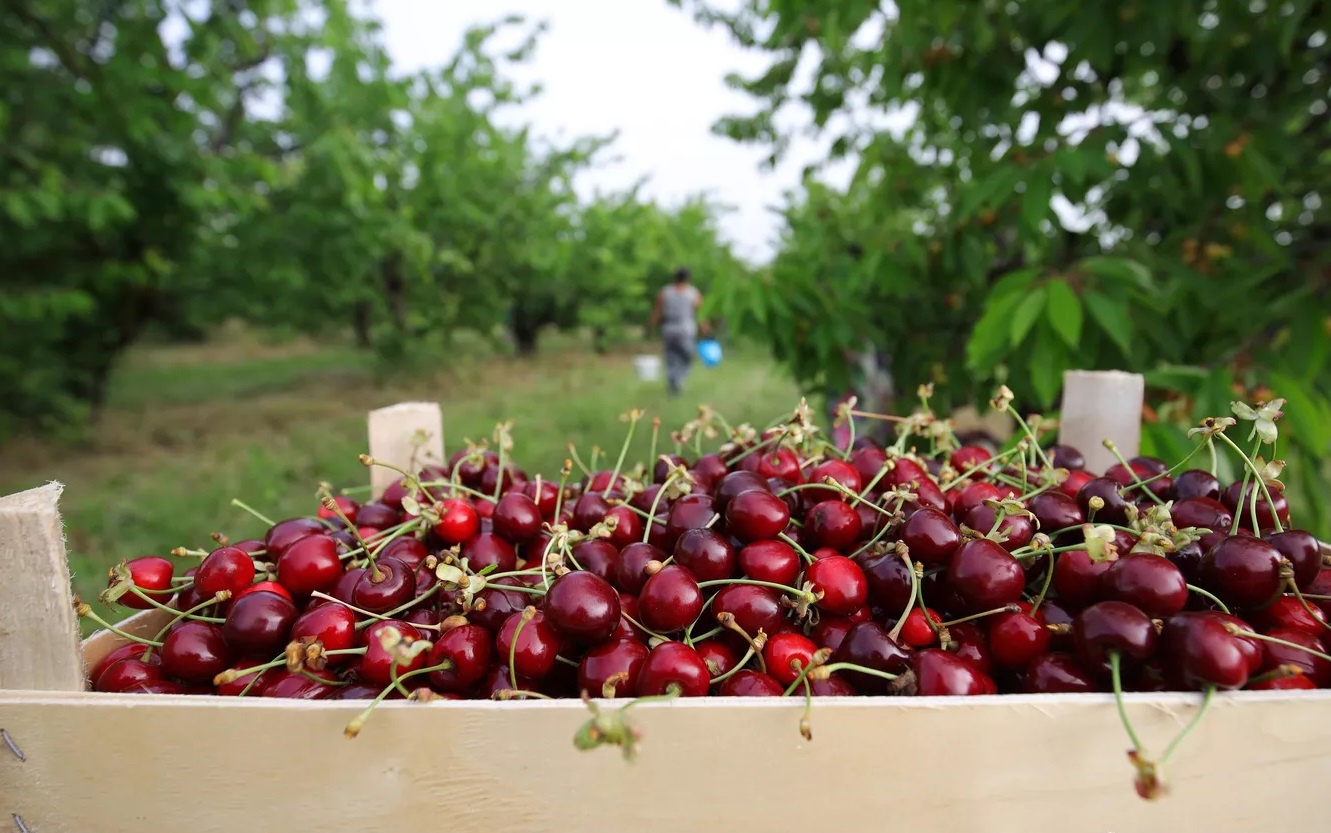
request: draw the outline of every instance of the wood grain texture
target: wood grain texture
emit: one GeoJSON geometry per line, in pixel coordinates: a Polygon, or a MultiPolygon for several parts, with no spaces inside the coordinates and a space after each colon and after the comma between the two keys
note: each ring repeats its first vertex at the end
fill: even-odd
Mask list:
{"type": "MultiPolygon", "coordinates": [[[[436,402],[406,402],[371,411],[368,417],[368,436],[369,454],[377,460],[416,473],[423,465],[444,463],[444,430],[440,405],[436,402]]],[[[384,466],[372,466],[370,470],[372,496],[377,499],[386,487],[402,475],[384,466]]]]}
{"type": "Polygon", "coordinates": [[[56,482],[34,489],[0,498],[0,560],[5,578],[0,583],[0,689],[79,691],[86,685],[79,650],[79,625],[73,608],[71,586],[58,501],[64,487],[56,482]]]}
{"type": "Polygon", "coordinates": [[[1144,384],[1142,375],[1116,371],[1088,371],[1074,370],[1065,372],[1063,379],[1063,392],[1059,422],[1059,442],[1079,449],[1086,457],[1086,470],[1099,475],[1118,461],[1103,445],[1104,439],[1112,440],[1124,458],[1130,458],[1139,454],[1144,384]]]}
{"type": "MultiPolygon", "coordinates": [[[[25,751],[26,764],[0,750],[0,811],[18,813],[32,830],[54,831],[326,831],[444,829],[458,833],[527,833],[584,830],[686,831],[909,830],[913,833],[1124,831],[1263,833],[1325,830],[1322,787],[1331,774],[1331,692],[1222,695],[1169,767],[1171,795],[1149,804],[1133,792],[1125,739],[1110,696],[1044,695],[968,698],[852,698],[815,701],[810,743],[796,730],[803,704],[797,699],[735,699],[642,705],[633,716],[644,737],[637,761],[628,764],[615,748],[577,751],[571,739],[587,714],[580,703],[401,702],[384,704],[354,741],[341,730],[364,704],[230,699],[223,707],[212,697],[9,693],[0,694],[0,721],[25,751]]],[[[1129,708],[1146,743],[1157,753],[1198,707],[1196,695],[1133,695],[1129,708]]]]}

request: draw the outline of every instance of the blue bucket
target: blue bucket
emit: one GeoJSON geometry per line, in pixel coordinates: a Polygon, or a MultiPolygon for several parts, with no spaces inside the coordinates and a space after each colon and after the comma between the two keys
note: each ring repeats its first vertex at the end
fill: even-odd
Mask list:
{"type": "Polygon", "coordinates": [[[713,339],[704,339],[699,342],[697,346],[698,354],[702,363],[708,367],[716,367],[722,360],[723,352],[720,343],[713,339]]]}

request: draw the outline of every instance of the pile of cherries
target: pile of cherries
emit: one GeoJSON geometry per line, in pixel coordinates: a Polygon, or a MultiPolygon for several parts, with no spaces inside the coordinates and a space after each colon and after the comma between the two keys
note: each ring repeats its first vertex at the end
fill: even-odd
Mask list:
{"type": "MultiPolygon", "coordinates": [[[[550,479],[530,476],[492,449],[472,445],[441,465],[407,473],[371,503],[327,494],[315,514],[271,523],[262,537],[163,557],[142,557],[118,565],[102,598],[133,608],[170,609],[172,621],[154,637],[134,637],[91,669],[96,691],[329,699],[591,698],[975,695],[1006,693],[1193,690],[1278,689],[1309,689],[1331,685],[1331,577],[1313,535],[1293,528],[1278,483],[1245,457],[1242,479],[1226,484],[1206,469],[1136,456],[1096,476],[1070,446],[1041,448],[1023,420],[1026,439],[1004,452],[940,441],[939,423],[917,418],[903,425],[894,448],[861,438],[844,451],[825,443],[800,409],[764,432],[734,429],[719,451],[686,455],[677,433],[674,451],[627,470],[621,465],[550,479]]],[[[585,727],[584,743],[621,742],[624,726],[600,715],[585,727]]]]}

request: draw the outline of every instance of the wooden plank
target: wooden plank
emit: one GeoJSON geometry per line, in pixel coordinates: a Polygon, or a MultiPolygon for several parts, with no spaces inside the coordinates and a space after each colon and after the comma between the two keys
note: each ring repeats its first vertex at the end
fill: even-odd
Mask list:
{"type": "MultiPolygon", "coordinates": [[[[1121,831],[1261,833],[1320,829],[1325,810],[1320,788],[1331,776],[1331,692],[1249,693],[1222,695],[1168,768],[1172,793],[1157,802],[1144,802],[1133,792],[1126,740],[1109,695],[1043,695],[970,698],[849,698],[814,702],[811,743],[796,731],[803,704],[797,699],[736,699],[647,704],[633,711],[644,738],[636,763],[625,762],[616,748],[576,751],[571,738],[587,714],[579,702],[384,704],[354,741],[343,737],[342,727],[364,704],[232,699],[224,708],[212,697],[0,694],[0,720],[28,758],[22,764],[0,748],[1,810],[19,814],[31,829],[43,831],[285,831],[298,829],[338,831],[447,828],[458,833],[520,833],[567,830],[871,830],[888,825],[915,833],[1121,831]],[[256,777],[258,765],[281,778],[256,777]]],[[[1197,695],[1133,695],[1129,709],[1145,741],[1157,752],[1197,709],[1197,695]]]]}
{"type": "MultiPolygon", "coordinates": [[[[368,417],[369,455],[375,459],[414,473],[425,465],[444,462],[444,430],[440,405],[436,402],[405,402],[371,411],[368,417]]],[[[383,466],[373,466],[370,470],[372,496],[377,499],[388,485],[400,477],[399,473],[383,466]]]]}
{"type": "Polygon", "coordinates": [[[1059,420],[1059,442],[1079,449],[1086,456],[1086,470],[1100,474],[1117,462],[1117,458],[1103,446],[1104,439],[1112,440],[1124,458],[1130,458],[1139,454],[1144,383],[1142,375],[1117,371],[1093,371],[1071,370],[1064,373],[1062,402],[1059,420]]]}
{"type": "Polygon", "coordinates": [[[84,671],[79,651],[80,630],[72,602],[72,594],[62,524],[57,505],[64,486],[55,482],[44,486],[0,498],[0,563],[4,569],[4,580],[0,582],[0,689],[79,691],[85,687],[84,671]]]}

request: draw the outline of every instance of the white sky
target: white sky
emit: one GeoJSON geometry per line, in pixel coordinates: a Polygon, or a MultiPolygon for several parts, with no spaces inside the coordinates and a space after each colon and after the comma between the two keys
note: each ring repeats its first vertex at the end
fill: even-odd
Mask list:
{"type": "Polygon", "coordinates": [[[722,78],[733,70],[748,75],[766,68],[768,59],[742,50],[722,29],[707,29],[694,22],[691,15],[660,0],[375,0],[373,7],[384,24],[387,47],[398,69],[409,71],[443,63],[453,54],[467,27],[514,13],[549,23],[531,62],[510,74],[523,82],[540,81],[544,91],[538,98],[509,117],[529,122],[544,136],[564,137],[620,131],[612,152],[623,161],[590,173],[578,186],[586,194],[594,188],[623,188],[647,174],[646,194],[670,204],[692,193],[708,191],[735,210],[722,218],[723,229],[742,257],[761,261],[771,254],[778,219],[768,208],[781,202],[782,191],[797,186],[803,166],[824,156],[825,143],[804,140],[794,145],[781,166],[774,172],[762,170],[763,148],[742,145],[709,132],[714,121],[725,114],[751,112],[755,107],[744,94],[727,89],[722,78]]]}

